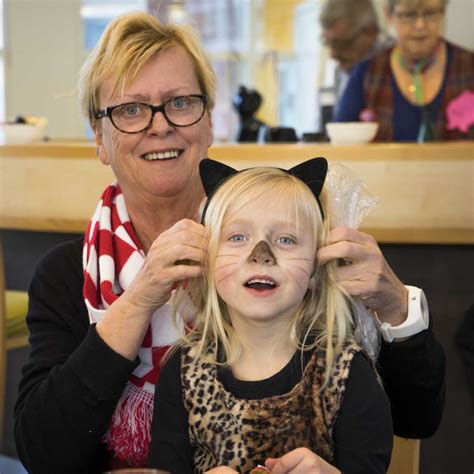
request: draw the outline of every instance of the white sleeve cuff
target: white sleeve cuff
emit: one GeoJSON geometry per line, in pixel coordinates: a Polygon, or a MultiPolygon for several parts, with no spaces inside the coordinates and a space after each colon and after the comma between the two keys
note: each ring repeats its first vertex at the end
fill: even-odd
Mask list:
{"type": "Polygon", "coordinates": [[[429,315],[428,304],[423,290],[419,288],[411,286],[406,286],[408,293],[408,312],[407,319],[402,323],[400,325],[394,326],[386,322],[382,323],[378,322],[379,329],[385,341],[391,342],[395,339],[410,337],[428,328],[429,322],[429,315]]]}

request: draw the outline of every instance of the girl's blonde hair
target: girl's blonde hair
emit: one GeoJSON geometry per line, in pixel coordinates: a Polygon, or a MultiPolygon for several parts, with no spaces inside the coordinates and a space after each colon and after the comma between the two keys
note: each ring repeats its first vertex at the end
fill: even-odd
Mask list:
{"type": "Polygon", "coordinates": [[[84,115],[89,119],[91,126],[95,129],[96,121],[95,116],[99,109],[99,96],[101,87],[106,79],[113,78],[113,95],[117,94],[127,86],[135,78],[139,71],[155,53],[171,46],[181,46],[186,50],[192,60],[201,92],[207,96],[208,111],[212,111],[215,105],[216,87],[216,78],[210,62],[204,52],[199,40],[197,31],[192,26],[181,26],[170,24],[161,24],[157,18],[144,12],[133,12],[118,17],[109,24],[98,43],[85,62],[81,70],[78,86],[80,103],[84,115]]]}
{"type": "MultiPolygon", "coordinates": [[[[195,356],[208,358],[210,362],[218,364],[218,345],[224,350],[225,358],[224,364],[231,364],[239,357],[241,346],[238,335],[234,331],[226,305],[217,293],[214,280],[217,251],[222,228],[235,211],[250,203],[263,199],[273,201],[277,211],[279,201],[291,202],[299,219],[309,222],[312,233],[311,237],[315,255],[318,248],[327,243],[329,215],[323,223],[317,200],[309,188],[297,178],[280,169],[260,167],[243,171],[231,177],[219,187],[209,202],[204,223],[209,231],[209,239],[207,267],[204,277],[196,281],[190,289],[193,301],[197,306],[197,316],[194,326],[182,341],[183,345],[192,347],[195,356]]],[[[289,323],[288,329],[291,342],[295,348],[304,350],[323,348],[326,354],[326,382],[331,374],[336,356],[341,350],[343,343],[352,333],[352,321],[349,298],[337,284],[333,276],[335,263],[329,263],[321,267],[316,268],[310,280],[308,289],[300,306],[289,323]]]]}

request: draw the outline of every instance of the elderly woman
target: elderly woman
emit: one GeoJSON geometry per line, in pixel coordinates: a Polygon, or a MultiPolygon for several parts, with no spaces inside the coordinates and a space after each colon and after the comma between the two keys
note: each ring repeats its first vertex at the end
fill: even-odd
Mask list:
{"type": "Polygon", "coordinates": [[[380,123],[376,141],[424,141],[436,139],[450,140],[457,139],[474,138],[474,126],[470,130],[453,128],[447,116],[448,107],[466,91],[474,92],[474,54],[450,43],[442,38],[442,28],[447,0],[388,0],[388,18],[396,34],[396,42],[394,46],[361,63],[353,69],[347,86],[343,94],[335,116],[336,121],[376,120],[380,123]]]}
{"type": "MultiPolygon", "coordinates": [[[[195,221],[204,194],[198,171],[198,162],[205,157],[212,141],[211,114],[215,99],[215,76],[193,33],[180,27],[160,24],[155,18],[142,12],[123,16],[111,23],[81,72],[80,90],[83,108],[95,132],[98,155],[103,164],[110,165],[118,181],[104,191],[84,237],[57,247],[40,262],[30,287],[30,306],[27,318],[31,347],[30,360],[24,369],[15,414],[15,437],[20,457],[30,473],[98,472],[120,466],[142,466],[146,464],[154,389],[164,351],[179,335],[171,321],[170,298],[178,285],[201,274],[201,264],[208,243],[203,227],[195,221]]],[[[334,229],[331,243],[318,254],[319,264],[335,258],[347,258],[353,265],[341,267],[340,283],[348,292],[362,296],[382,321],[389,340],[404,338],[401,342],[384,343],[379,360],[393,410],[396,432],[408,436],[428,436],[436,430],[442,410],[444,376],[444,354],[428,326],[428,314],[420,305],[421,295],[403,286],[386,263],[374,239],[351,229],[334,229]]]]}

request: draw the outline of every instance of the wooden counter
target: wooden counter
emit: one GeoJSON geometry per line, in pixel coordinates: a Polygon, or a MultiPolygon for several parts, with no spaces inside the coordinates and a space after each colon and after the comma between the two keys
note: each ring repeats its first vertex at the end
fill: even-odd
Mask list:
{"type": "MultiPolygon", "coordinates": [[[[324,156],[331,162],[342,162],[364,181],[369,189],[381,198],[381,203],[363,222],[363,230],[372,233],[380,242],[415,243],[453,243],[474,244],[474,142],[425,144],[373,144],[349,147],[324,144],[241,144],[214,145],[210,150],[209,157],[225,162],[237,168],[243,168],[258,165],[270,165],[288,167],[311,157],[324,156]]],[[[0,145],[0,228],[63,232],[83,232],[104,187],[113,180],[112,171],[97,160],[94,145],[89,143],[53,142],[28,145],[0,145]]]]}

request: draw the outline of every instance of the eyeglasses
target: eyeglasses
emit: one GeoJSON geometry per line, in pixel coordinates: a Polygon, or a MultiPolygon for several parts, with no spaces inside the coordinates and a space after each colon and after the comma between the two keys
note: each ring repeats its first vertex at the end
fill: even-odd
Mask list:
{"type": "Polygon", "coordinates": [[[440,8],[436,9],[430,9],[419,11],[395,12],[395,15],[401,23],[411,25],[415,24],[417,20],[421,17],[425,23],[433,23],[438,21],[444,12],[444,9],[440,8]]]}
{"type": "Polygon", "coordinates": [[[200,94],[191,94],[172,98],[161,104],[156,106],[139,102],[130,102],[109,107],[99,111],[94,115],[97,120],[108,116],[115,128],[124,133],[132,134],[141,132],[148,129],[151,125],[154,117],[157,112],[161,112],[170,125],[178,127],[185,127],[190,126],[200,121],[205,112],[207,103],[207,96],[200,94]]]}

